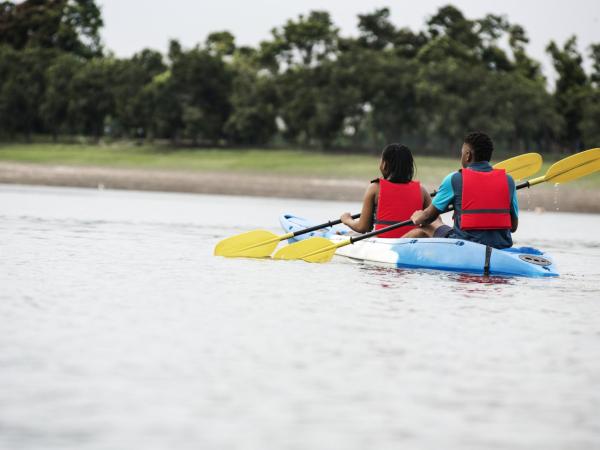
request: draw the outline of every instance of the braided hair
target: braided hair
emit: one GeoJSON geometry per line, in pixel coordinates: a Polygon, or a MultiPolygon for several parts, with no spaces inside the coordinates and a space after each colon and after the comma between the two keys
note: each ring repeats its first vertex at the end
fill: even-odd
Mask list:
{"type": "Polygon", "coordinates": [[[491,139],[488,135],[484,133],[479,131],[475,131],[470,133],[466,135],[464,139],[464,143],[469,145],[473,152],[474,158],[474,162],[485,161],[490,161],[494,147],[493,143],[491,139]]]}
{"type": "Polygon", "coordinates": [[[383,149],[381,158],[385,165],[385,170],[384,177],[389,181],[395,183],[407,183],[412,181],[416,169],[414,160],[411,152],[409,148],[403,145],[394,143],[388,145],[383,149]]]}

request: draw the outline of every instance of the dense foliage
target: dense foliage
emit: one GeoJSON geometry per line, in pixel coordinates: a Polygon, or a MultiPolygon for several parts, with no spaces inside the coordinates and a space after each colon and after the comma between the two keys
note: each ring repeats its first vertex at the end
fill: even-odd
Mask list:
{"type": "Polygon", "coordinates": [[[387,142],[400,141],[416,147],[442,153],[454,147],[467,130],[482,129],[491,134],[499,146],[516,150],[580,149],[600,144],[600,44],[591,46],[592,73],[587,75],[574,37],[561,47],[552,41],[547,47],[558,75],[555,89],[550,91],[538,63],[526,54],[526,30],[501,16],[489,15],[479,19],[468,19],[454,6],[444,6],[426,20],[423,30],[416,32],[393,25],[388,8],[358,16],[358,36],[342,37],[327,12],[313,11],[272,30],[271,38],[254,48],[237,46],[233,35],[226,31],[210,33],[204,42],[189,50],[172,40],[167,56],[148,48],[125,60],[103,52],[100,42],[101,14],[93,0],[28,0],[18,3],[0,2],[0,134],[10,138],[35,134],[103,136],[170,139],[174,142],[219,145],[252,145],[285,144],[327,148],[376,148],[387,142]]]}

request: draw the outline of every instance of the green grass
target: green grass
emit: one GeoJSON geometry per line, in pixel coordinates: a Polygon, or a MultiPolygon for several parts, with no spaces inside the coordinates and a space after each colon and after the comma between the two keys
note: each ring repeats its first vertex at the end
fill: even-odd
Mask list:
{"type": "MultiPolygon", "coordinates": [[[[42,164],[87,165],[97,166],[202,171],[257,173],[305,176],[372,179],[378,176],[378,157],[370,155],[359,155],[329,154],[307,151],[251,149],[247,150],[231,149],[177,149],[156,145],[137,146],[125,143],[106,145],[60,144],[34,144],[0,144],[0,161],[24,162],[42,164]]],[[[417,179],[432,185],[438,184],[446,174],[458,168],[458,157],[452,158],[421,156],[416,153],[417,179]]],[[[574,186],[600,189],[600,173],[575,182],[574,186]]],[[[547,161],[544,165],[544,172],[553,161],[547,161]]]]}
{"type": "MultiPolygon", "coordinates": [[[[137,146],[125,144],[108,145],[20,144],[0,144],[0,161],[6,161],[48,164],[83,165],[161,169],[173,169],[205,171],[243,172],[326,177],[359,178],[369,179],[378,176],[378,157],[370,155],[361,155],[329,154],[305,151],[251,149],[247,150],[217,149],[173,149],[157,146],[137,146]]],[[[424,181],[436,182],[447,173],[457,167],[456,160],[436,157],[418,157],[417,162],[418,175],[424,181]]]]}

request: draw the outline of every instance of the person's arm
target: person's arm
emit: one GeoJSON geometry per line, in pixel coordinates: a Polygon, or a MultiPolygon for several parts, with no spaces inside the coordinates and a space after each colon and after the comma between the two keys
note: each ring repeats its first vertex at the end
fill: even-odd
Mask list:
{"type": "Polygon", "coordinates": [[[412,222],[416,225],[420,226],[429,224],[439,217],[440,212],[432,203],[424,210],[419,210],[414,212],[411,217],[412,222]]]}
{"type": "Polygon", "coordinates": [[[421,185],[421,192],[422,194],[423,204],[422,208],[425,209],[433,202],[429,193],[423,185],[421,185]]]}
{"type": "Polygon", "coordinates": [[[518,217],[511,214],[511,232],[513,233],[517,231],[518,227],[518,217]]]}
{"type": "Polygon", "coordinates": [[[428,193],[427,195],[430,203],[422,210],[417,211],[411,216],[411,220],[417,225],[424,225],[432,223],[442,213],[447,209],[448,205],[454,201],[454,193],[452,185],[452,177],[454,173],[447,175],[443,181],[434,199],[432,201],[428,193]]]}
{"type": "Polygon", "coordinates": [[[372,183],[367,189],[364,196],[360,219],[352,219],[350,213],[346,212],[340,216],[340,220],[351,229],[359,233],[365,233],[371,231],[373,224],[373,217],[375,197],[377,194],[378,185],[376,183],[372,183]]]}

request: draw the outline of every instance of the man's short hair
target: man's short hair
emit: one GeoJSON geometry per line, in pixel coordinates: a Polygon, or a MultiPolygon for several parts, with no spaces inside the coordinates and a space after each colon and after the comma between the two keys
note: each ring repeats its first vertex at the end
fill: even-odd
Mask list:
{"type": "Polygon", "coordinates": [[[482,132],[476,131],[477,132],[472,132],[466,135],[464,139],[464,143],[469,145],[472,150],[474,154],[474,162],[483,161],[490,161],[493,153],[494,147],[493,143],[490,137],[486,134],[482,132]]]}

